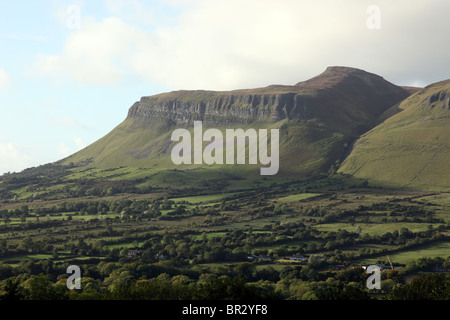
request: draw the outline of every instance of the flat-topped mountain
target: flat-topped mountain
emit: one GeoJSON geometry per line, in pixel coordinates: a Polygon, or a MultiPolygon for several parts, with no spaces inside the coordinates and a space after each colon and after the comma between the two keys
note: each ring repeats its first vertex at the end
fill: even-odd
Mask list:
{"type": "Polygon", "coordinates": [[[183,169],[196,167],[175,166],[170,160],[170,151],[174,144],[170,139],[171,132],[177,128],[192,129],[194,120],[201,120],[205,127],[224,128],[280,128],[280,175],[311,175],[328,170],[344,157],[349,144],[362,134],[379,123],[379,117],[387,110],[409,96],[410,92],[389,82],[377,75],[359,69],[344,67],[329,67],[321,74],[311,79],[292,85],[272,85],[261,88],[226,91],[182,90],[143,97],[130,108],[126,119],[106,136],[79,152],[61,162],[88,163],[92,167],[106,168],[124,166],[159,169],[176,168],[183,169]]]}
{"type": "Polygon", "coordinates": [[[345,67],[329,67],[324,73],[309,80],[292,85],[273,85],[262,88],[227,91],[176,91],[142,98],[131,107],[128,113],[128,118],[139,120],[162,121],[175,125],[188,123],[194,120],[201,120],[205,123],[213,125],[248,124],[256,121],[268,123],[272,123],[284,120],[310,120],[314,118],[318,118],[323,121],[329,121],[329,125],[346,130],[350,127],[371,126],[375,118],[389,107],[407,97],[409,93],[404,89],[390,83],[379,76],[358,69],[345,67]]]}

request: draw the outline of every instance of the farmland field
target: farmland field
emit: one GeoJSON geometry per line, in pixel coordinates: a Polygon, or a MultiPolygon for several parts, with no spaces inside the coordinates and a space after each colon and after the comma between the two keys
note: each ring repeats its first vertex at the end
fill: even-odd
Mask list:
{"type": "Polygon", "coordinates": [[[313,293],[315,286],[331,277],[338,281],[342,269],[359,267],[384,261],[388,255],[396,268],[407,277],[417,269],[415,261],[420,261],[420,273],[439,265],[445,269],[450,255],[449,238],[449,219],[450,197],[448,193],[362,187],[359,180],[347,180],[340,177],[309,181],[271,180],[228,180],[221,175],[209,177],[201,171],[185,172],[117,168],[113,170],[65,170],[60,178],[53,178],[46,188],[29,182],[27,186],[16,182],[20,180],[3,181],[0,186],[7,186],[9,191],[0,203],[0,274],[5,274],[0,283],[12,277],[31,277],[47,273],[53,283],[65,277],[65,268],[71,264],[79,265],[89,278],[96,282],[97,294],[101,295],[114,289],[117,283],[143,280],[166,276],[175,280],[182,278],[187,283],[201,283],[216,276],[243,277],[247,282],[284,297],[298,297],[292,291],[280,290],[290,276],[311,283],[312,287],[295,292],[313,293]],[[187,189],[185,182],[195,181],[196,186],[187,189]],[[299,255],[304,260],[295,260],[299,255]]]}

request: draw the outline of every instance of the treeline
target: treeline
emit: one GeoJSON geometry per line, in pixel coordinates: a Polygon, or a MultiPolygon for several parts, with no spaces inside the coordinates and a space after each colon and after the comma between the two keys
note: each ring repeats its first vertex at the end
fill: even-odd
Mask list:
{"type": "MultiPolygon", "coordinates": [[[[450,276],[444,273],[428,273],[417,277],[407,285],[403,276],[407,273],[396,271],[382,272],[381,290],[370,291],[365,287],[368,275],[362,268],[348,269],[340,272],[322,271],[306,266],[287,266],[279,272],[269,266],[258,270],[252,263],[243,263],[233,266],[218,268],[214,270],[206,270],[198,267],[190,270],[186,270],[171,263],[159,264],[145,264],[141,263],[119,266],[114,263],[101,262],[97,265],[79,265],[82,271],[81,290],[68,290],[66,286],[68,274],[66,273],[67,264],[54,264],[50,261],[35,262],[22,262],[15,268],[0,265],[0,299],[5,300],[21,299],[30,300],[102,299],[139,300],[151,299],[156,300],[216,300],[227,299],[236,300],[255,299],[262,300],[266,299],[327,300],[358,300],[371,299],[412,300],[416,299],[437,300],[450,300],[450,276]]],[[[429,258],[417,262],[423,270],[432,271],[436,265],[449,266],[449,259],[429,258]]]]}
{"type": "Polygon", "coordinates": [[[301,208],[298,212],[299,215],[315,217],[321,217],[321,223],[344,222],[355,222],[357,219],[368,224],[373,217],[384,223],[402,222],[425,223],[441,223],[445,224],[445,220],[442,218],[436,218],[433,211],[426,210],[417,205],[407,205],[394,202],[387,202],[383,203],[376,203],[370,206],[366,206],[360,205],[357,209],[351,210],[331,210],[325,207],[317,207],[301,208]],[[374,211],[382,212],[386,212],[386,214],[373,214],[374,211]]]}
{"type": "Polygon", "coordinates": [[[0,210],[0,218],[10,217],[16,217],[44,216],[48,214],[52,215],[56,215],[64,213],[72,213],[76,215],[82,215],[86,214],[90,215],[114,213],[117,214],[121,213],[137,215],[138,214],[150,214],[155,213],[156,216],[160,215],[159,209],[161,202],[158,200],[155,201],[151,200],[129,200],[109,201],[102,200],[98,201],[83,201],[61,202],[57,205],[49,207],[38,207],[31,209],[26,204],[18,208],[10,210],[0,210]]]}
{"type": "Polygon", "coordinates": [[[105,280],[112,283],[106,289],[99,287],[97,283],[91,279],[82,279],[88,282],[85,289],[79,291],[75,290],[69,291],[66,286],[66,279],[62,279],[55,283],[51,282],[48,277],[41,274],[37,276],[32,276],[24,281],[9,279],[4,286],[4,294],[0,296],[0,300],[117,300],[250,300],[271,300],[280,299],[276,293],[257,286],[246,283],[244,279],[239,277],[233,278],[226,276],[215,277],[207,280],[195,282],[184,276],[178,276],[170,278],[167,274],[163,274],[153,279],[147,280],[129,281],[129,283],[114,283],[115,280],[105,280]]]}

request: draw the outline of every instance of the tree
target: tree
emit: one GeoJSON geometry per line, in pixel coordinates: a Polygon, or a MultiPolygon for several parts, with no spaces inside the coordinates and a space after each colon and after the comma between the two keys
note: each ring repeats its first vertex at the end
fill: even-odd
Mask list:
{"type": "MultiPolygon", "coordinates": [[[[230,300],[247,300],[251,299],[255,300],[267,298],[269,294],[261,292],[254,286],[249,286],[242,277],[231,278],[227,276],[220,276],[213,279],[204,284],[199,285],[196,298],[203,300],[221,300],[225,299],[230,300]]],[[[277,297],[272,294],[271,298],[276,299],[277,297]]]]}
{"type": "Polygon", "coordinates": [[[52,255],[53,259],[57,259],[59,258],[59,254],[57,249],[54,247],[52,251],[52,255]]]}
{"type": "Polygon", "coordinates": [[[416,277],[411,283],[397,286],[393,288],[389,296],[391,300],[450,300],[450,277],[445,274],[433,273],[427,275],[416,277]]]}
{"type": "Polygon", "coordinates": [[[244,279],[248,279],[246,280],[252,279],[253,275],[255,271],[255,265],[247,262],[242,262],[244,263],[240,263],[233,269],[237,274],[237,275],[243,278],[244,279]]]}
{"type": "Polygon", "coordinates": [[[6,239],[2,239],[1,241],[0,239],[0,254],[6,254],[8,251],[8,246],[7,241],[6,239]]]}
{"type": "Polygon", "coordinates": [[[5,215],[4,217],[3,215],[3,220],[5,225],[9,224],[11,221],[9,217],[9,215],[5,215]]]}
{"type": "Polygon", "coordinates": [[[256,272],[256,276],[254,276],[258,279],[267,280],[272,282],[276,282],[280,280],[280,277],[278,272],[271,266],[266,266],[268,267],[263,268],[256,272]]]}
{"type": "Polygon", "coordinates": [[[346,285],[341,282],[337,284],[332,284],[323,289],[323,288],[316,290],[316,295],[319,300],[370,300],[370,296],[360,288],[351,283],[346,285]]]}
{"type": "Polygon", "coordinates": [[[338,279],[346,283],[353,282],[359,283],[361,284],[365,283],[367,277],[363,269],[361,268],[354,268],[352,269],[348,269],[341,272],[337,275],[337,279],[338,279]]]}
{"type": "Polygon", "coordinates": [[[10,301],[19,300],[23,297],[19,286],[20,282],[18,279],[10,278],[8,279],[7,279],[4,286],[4,290],[5,294],[0,296],[0,300],[10,301]]]}
{"type": "MultiPolygon", "coordinates": [[[[48,277],[43,274],[40,274],[36,276],[32,276],[28,279],[22,284],[23,288],[24,299],[29,300],[58,300],[66,298],[67,291],[57,290],[61,288],[53,286],[48,277]]],[[[63,289],[68,290],[64,285],[63,289]]]]}
{"type": "Polygon", "coordinates": [[[115,269],[117,270],[113,270],[111,274],[104,281],[105,283],[111,291],[120,288],[118,287],[130,286],[133,280],[133,278],[130,272],[128,271],[123,271],[119,269],[115,269]]]}
{"type": "Polygon", "coordinates": [[[19,242],[19,248],[28,252],[29,251],[33,249],[34,245],[34,243],[31,237],[29,236],[28,236],[19,242]]]}

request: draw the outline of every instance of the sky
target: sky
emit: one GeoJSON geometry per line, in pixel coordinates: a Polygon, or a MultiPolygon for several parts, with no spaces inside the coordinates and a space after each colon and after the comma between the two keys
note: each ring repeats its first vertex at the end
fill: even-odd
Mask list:
{"type": "Polygon", "coordinates": [[[141,97],[174,90],[189,89],[226,90],[262,87],[273,84],[291,85],[322,73],[329,66],[345,66],[358,68],[377,74],[398,85],[423,86],[450,78],[450,25],[448,19],[450,0],[314,0],[159,0],[151,1],[129,0],[39,0],[0,1],[0,173],[13,172],[59,160],[82,149],[105,135],[126,118],[128,110],[141,97]]]}

